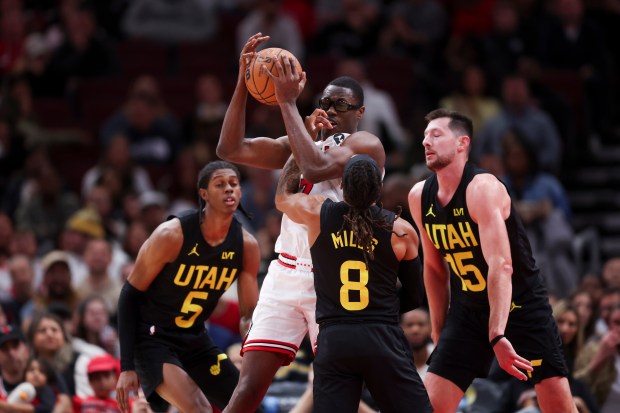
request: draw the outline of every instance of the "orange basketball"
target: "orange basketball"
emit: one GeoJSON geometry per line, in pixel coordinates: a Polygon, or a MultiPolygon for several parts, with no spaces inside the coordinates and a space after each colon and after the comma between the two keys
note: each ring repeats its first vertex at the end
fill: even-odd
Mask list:
{"type": "Polygon", "coordinates": [[[296,57],[291,53],[284,49],[274,47],[265,49],[258,52],[250,62],[246,70],[245,77],[246,86],[249,92],[255,99],[264,104],[269,105],[277,105],[278,103],[275,94],[275,87],[268,74],[261,71],[261,66],[264,65],[273,75],[278,76],[277,69],[275,63],[278,58],[282,64],[281,57],[285,55],[293,59],[296,63],[300,75],[303,69],[296,57]]]}

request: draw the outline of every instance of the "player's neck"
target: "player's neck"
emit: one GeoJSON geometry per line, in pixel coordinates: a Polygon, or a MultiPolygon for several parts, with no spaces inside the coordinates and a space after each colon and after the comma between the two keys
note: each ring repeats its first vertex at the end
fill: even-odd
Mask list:
{"type": "Polygon", "coordinates": [[[209,245],[214,246],[221,244],[226,238],[233,218],[233,214],[227,215],[223,215],[213,211],[204,213],[203,220],[200,226],[203,237],[209,245]]]}
{"type": "Polygon", "coordinates": [[[437,172],[438,185],[439,187],[438,194],[438,198],[443,205],[447,204],[449,202],[459,186],[464,170],[465,165],[467,161],[466,159],[455,158],[451,163],[437,172]]]}

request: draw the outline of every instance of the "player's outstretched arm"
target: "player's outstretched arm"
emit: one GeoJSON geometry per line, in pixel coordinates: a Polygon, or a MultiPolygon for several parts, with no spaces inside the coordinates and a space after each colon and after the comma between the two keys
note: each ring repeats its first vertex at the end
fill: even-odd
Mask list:
{"type": "Polygon", "coordinates": [[[140,249],[134,268],[123,287],[119,298],[118,311],[119,338],[121,354],[121,372],[116,387],[116,398],[121,412],[129,412],[129,398],[131,392],[138,394],[139,386],[134,364],[134,351],[136,335],[139,323],[139,305],[147,289],[166,264],[175,260],[181,248],[183,241],[181,225],[179,219],[172,219],[161,224],[145,242],[140,249]]]}
{"type": "Polygon", "coordinates": [[[243,268],[239,276],[237,285],[238,291],[238,298],[240,314],[240,333],[244,337],[250,325],[252,314],[257,304],[259,293],[257,275],[260,264],[260,252],[257,240],[248,232],[244,228],[243,233],[244,252],[243,257],[243,268]]]}
{"type": "Polygon", "coordinates": [[[327,197],[320,195],[307,195],[303,193],[298,193],[299,184],[301,172],[295,161],[295,157],[291,157],[285,166],[278,182],[275,199],[276,208],[285,214],[294,222],[307,225],[310,245],[312,245],[320,230],[320,214],[321,206],[327,197]]]}
{"type": "Polygon", "coordinates": [[[467,207],[473,220],[478,224],[482,251],[489,268],[487,279],[487,286],[490,309],[489,326],[489,340],[492,344],[500,366],[507,372],[521,380],[527,380],[527,376],[518,369],[532,370],[531,363],[517,354],[507,338],[495,339],[504,335],[510,308],[512,293],[512,260],[505,220],[509,217],[511,209],[511,201],[505,187],[493,176],[489,174],[476,175],[468,187],[466,194],[467,207]]]}
{"type": "Polygon", "coordinates": [[[248,93],[245,83],[245,75],[248,64],[256,52],[257,47],[268,40],[270,36],[263,36],[260,32],[249,38],[242,50],[239,61],[239,72],[235,89],[232,98],[225,115],[216,152],[219,157],[230,162],[267,169],[281,169],[290,155],[290,148],[286,136],[275,139],[268,137],[259,137],[251,139],[245,139],[246,109],[247,97],[248,93]]]}
{"type": "Polygon", "coordinates": [[[421,196],[424,184],[424,181],[415,184],[410,192],[408,198],[410,210],[416,224],[420,230],[420,239],[424,253],[423,268],[423,279],[428,300],[432,329],[431,335],[434,343],[437,343],[444,325],[450,299],[449,271],[444,258],[435,247],[425,231],[422,223],[421,206],[421,196]]]}

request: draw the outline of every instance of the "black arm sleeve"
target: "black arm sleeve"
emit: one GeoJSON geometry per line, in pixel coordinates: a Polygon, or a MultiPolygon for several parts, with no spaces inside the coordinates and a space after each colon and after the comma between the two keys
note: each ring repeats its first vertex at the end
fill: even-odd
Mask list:
{"type": "Polygon", "coordinates": [[[421,267],[420,258],[418,257],[412,260],[404,260],[400,261],[398,276],[402,287],[399,289],[400,307],[399,313],[401,314],[419,307],[423,301],[423,283],[421,273],[421,267]]]}
{"type": "Polygon", "coordinates": [[[134,348],[140,319],[139,314],[140,301],[144,298],[145,293],[137,289],[128,282],[125,282],[120,294],[118,304],[118,326],[120,347],[121,359],[120,357],[121,367],[121,371],[135,370],[134,361],[134,348]]]}

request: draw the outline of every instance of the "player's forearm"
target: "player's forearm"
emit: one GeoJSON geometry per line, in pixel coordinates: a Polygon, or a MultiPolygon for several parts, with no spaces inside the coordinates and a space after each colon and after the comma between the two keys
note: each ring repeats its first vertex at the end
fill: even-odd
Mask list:
{"type": "Polygon", "coordinates": [[[488,296],[490,309],[489,328],[489,341],[499,335],[504,335],[510,309],[512,294],[512,265],[501,260],[497,260],[498,262],[489,266],[489,273],[487,279],[488,296]]]}
{"type": "Polygon", "coordinates": [[[436,343],[443,328],[448,309],[450,296],[449,286],[447,277],[442,274],[433,271],[429,268],[425,266],[424,273],[424,282],[428,300],[432,331],[432,335],[433,339],[436,343]]]}
{"type": "Polygon", "coordinates": [[[229,106],[224,118],[219,140],[216,150],[217,155],[221,158],[230,161],[235,161],[234,156],[239,153],[244,142],[246,115],[246,105],[248,93],[241,73],[238,81],[229,106]]]}
{"type": "Polygon", "coordinates": [[[315,171],[327,167],[327,160],[310,136],[294,102],[287,102],[280,105],[283,118],[292,152],[305,178],[313,182],[312,178],[315,171]]]}

